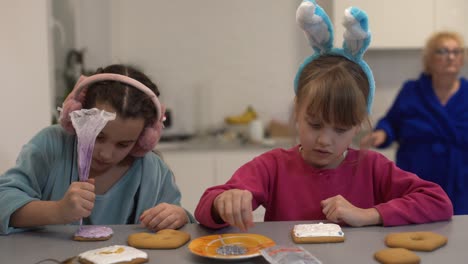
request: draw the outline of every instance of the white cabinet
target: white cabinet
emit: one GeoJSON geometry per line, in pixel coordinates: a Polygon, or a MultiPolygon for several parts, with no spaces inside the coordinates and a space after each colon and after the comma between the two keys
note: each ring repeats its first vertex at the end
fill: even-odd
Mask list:
{"type": "Polygon", "coordinates": [[[191,151],[187,152],[177,151],[170,151],[172,152],[163,153],[163,158],[174,174],[176,182],[182,194],[182,198],[181,202],[184,208],[193,213],[194,213],[196,207],[201,196],[206,189],[214,185],[215,181],[215,173],[213,164],[213,157],[212,153],[199,152],[191,151]]]}
{"type": "Polygon", "coordinates": [[[466,26],[468,23],[468,17],[466,13],[468,9],[468,1],[464,0],[435,0],[435,30],[450,30],[458,32],[462,34],[466,42],[468,39],[468,27],[466,26]]]}
{"type": "Polygon", "coordinates": [[[426,40],[434,31],[441,30],[452,30],[460,32],[465,38],[468,37],[468,28],[465,26],[468,22],[468,18],[465,13],[468,7],[468,2],[464,0],[412,0],[410,1],[404,0],[382,1],[370,0],[334,0],[331,14],[335,30],[335,46],[342,46],[344,27],[342,26],[344,10],[350,6],[355,6],[360,8],[368,14],[372,39],[370,48],[375,49],[396,49],[419,48],[424,47],[426,40]]]}
{"type": "MultiPolygon", "coordinates": [[[[212,186],[223,184],[227,181],[238,168],[258,155],[266,151],[265,149],[255,149],[227,151],[222,150],[202,151],[191,150],[189,151],[167,151],[162,154],[164,160],[172,170],[175,176],[177,184],[182,194],[182,206],[193,214],[201,196],[206,189],[212,186]]],[[[254,221],[263,221],[264,209],[261,207],[254,212],[254,221]]]]}
{"type": "Polygon", "coordinates": [[[342,46],[344,29],[342,24],[345,9],[351,6],[356,6],[363,10],[368,14],[370,31],[372,35],[372,39],[370,48],[379,49],[404,48],[417,48],[422,47],[427,37],[433,32],[434,26],[434,0],[399,0],[387,1],[365,0],[352,0],[348,1],[340,0],[335,0],[333,7],[333,22],[335,29],[335,46],[342,46]]]}
{"type": "Polygon", "coordinates": [[[236,170],[244,164],[266,151],[262,150],[249,150],[227,151],[221,151],[217,153],[219,155],[215,155],[216,180],[216,184],[223,184],[230,179],[236,170]]]}

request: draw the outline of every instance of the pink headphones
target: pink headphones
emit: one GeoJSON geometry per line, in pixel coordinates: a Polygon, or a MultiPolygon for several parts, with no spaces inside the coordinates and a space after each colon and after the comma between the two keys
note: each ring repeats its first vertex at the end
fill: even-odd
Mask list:
{"type": "Polygon", "coordinates": [[[83,76],[80,77],[72,91],[67,97],[63,103],[59,119],[60,123],[65,130],[72,134],[76,134],[71,121],[70,113],[76,110],[82,109],[82,105],[84,102],[87,89],[90,84],[102,81],[117,81],[131,86],[143,92],[150,97],[156,107],[157,115],[156,121],[144,128],[144,129],[130,153],[133,156],[138,157],[142,157],[149,151],[153,150],[161,137],[164,119],[165,107],[159,102],[158,98],[154,92],[142,83],[136,80],[124,75],[109,73],[104,73],[100,74],[96,74],[89,77],[83,76]]]}

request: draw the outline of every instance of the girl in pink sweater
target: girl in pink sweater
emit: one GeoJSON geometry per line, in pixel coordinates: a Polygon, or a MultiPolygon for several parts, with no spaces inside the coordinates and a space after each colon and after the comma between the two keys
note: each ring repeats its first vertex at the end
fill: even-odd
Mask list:
{"type": "Polygon", "coordinates": [[[389,226],[447,220],[453,215],[452,204],[446,193],[436,184],[420,179],[417,175],[401,170],[392,162],[379,153],[369,150],[358,150],[350,148],[352,140],[364,125],[371,127],[368,116],[372,105],[375,84],[370,68],[361,58],[370,43],[370,34],[367,27],[367,15],[355,7],[346,10],[344,26],[348,28],[342,49],[332,48],[333,34],[328,17],[323,10],[313,2],[305,0],[297,10],[297,18],[316,53],[306,59],[299,69],[295,81],[295,104],[294,113],[300,144],[290,149],[276,149],[262,154],[238,169],[226,184],[209,188],[202,196],[195,212],[196,219],[203,225],[213,228],[219,228],[231,225],[246,231],[253,223],[253,212],[259,205],[266,208],[264,221],[313,220],[324,220],[352,226],[380,225],[389,226]]]}

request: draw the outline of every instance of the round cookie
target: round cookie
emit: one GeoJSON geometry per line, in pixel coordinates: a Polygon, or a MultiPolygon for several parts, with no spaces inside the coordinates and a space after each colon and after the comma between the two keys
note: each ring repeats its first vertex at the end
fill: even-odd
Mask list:
{"type": "Polygon", "coordinates": [[[375,259],[381,263],[384,264],[419,264],[420,262],[420,257],[411,251],[403,248],[392,248],[388,249],[389,248],[378,251],[374,255],[375,259]]]}
{"type": "Polygon", "coordinates": [[[444,236],[433,232],[403,232],[401,233],[393,233],[388,235],[385,239],[385,243],[388,247],[399,248],[403,248],[411,250],[420,251],[432,251],[446,244],[448,239],[444,236]]]}
{"type": "Polygon", "coordinates": [[[113,230],[109,227],[105,226],[89,225],[82,225],[84,226],[80,226],[76,232],[73,237],[73,240],[80,241],[102,241],[107,240],[111,238],[113,234],[113,230]]]}
{"type": "Polygon", "coordinates": [[[128,239],[127,241],[128,245],[138,248],[149,249],[174,249],[179,247],[187,243],[190,239],[190,234],[185,232],[176,230],[168,229],[164,229],[154,233],[137,233],[129,235],[128,239]]]}
{"type": "Polygon", "coordinates": [[[148,262],[148,257],[147,253],[138,249],[131,247],[123,245],[115,245],[87,251],[82,253],[78,255],[78,261],[83,264],[138,264],[148,262]]]}

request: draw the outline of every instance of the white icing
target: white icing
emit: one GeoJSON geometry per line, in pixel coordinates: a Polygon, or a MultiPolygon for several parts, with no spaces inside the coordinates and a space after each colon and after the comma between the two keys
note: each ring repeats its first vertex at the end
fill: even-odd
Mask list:
{"type": "Polygon", "coordinates": [[[113,246],[105,247],[97,249],[84,252],[78,255],[81,258],[96,264],[108,264],[124,262],[130,261],[137,258],[141,258],[148,259],[147,253],[141,250],[131,247],[123,245],[115,245],[113,246]]]}
{"type": "Polygon", "coordinates": [[[324,236],[331,237],[329,236],[336,237],[343,237],[344,235],[339,225],[331,223],[323,224],[325,223],[320,223],[316,224],[305,224],[295,225],[293,231],[296,237],[320,237],[324,236]]]}

